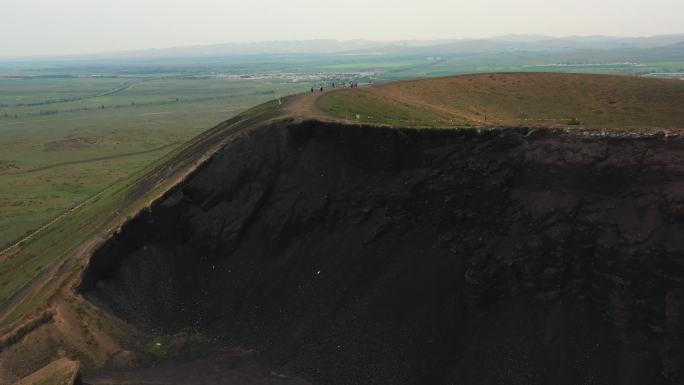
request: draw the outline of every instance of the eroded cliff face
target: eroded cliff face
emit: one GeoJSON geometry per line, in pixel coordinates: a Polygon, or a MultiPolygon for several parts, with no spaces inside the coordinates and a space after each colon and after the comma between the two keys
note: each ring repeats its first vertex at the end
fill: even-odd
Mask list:
{"type": "Polygon", "coordinates": [[[277,124],[249,132],[217,153],[205,167],[128,225],[95,254],[80,287],[88,298],[143,329],[166,333],[189,329],[221,338],[222,343],[256,348],[263,360],[320,384],[519,384],[653,384],[684,383],[684,139],[677,137],[619,137],[524,129],[476,130],[402,130],[306,122],[277,124]]]}

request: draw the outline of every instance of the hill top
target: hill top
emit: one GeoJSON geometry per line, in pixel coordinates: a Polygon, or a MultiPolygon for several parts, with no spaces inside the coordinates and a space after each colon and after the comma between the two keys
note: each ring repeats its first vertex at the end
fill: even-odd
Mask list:
{"type": "Polygon", "coordinates": [[[581,126],[597,128],[684,128],[684,116],[680,107],[684,105],[684,85],[683,81],[620,76],[543,73],[507,73],[474,75],[401,82],[350,89],[342,89],[324,94],[316,102],[320,110],[342,120],[401,126],[430,127],[475,126],[507,126],[548,127],[581,126]]]}

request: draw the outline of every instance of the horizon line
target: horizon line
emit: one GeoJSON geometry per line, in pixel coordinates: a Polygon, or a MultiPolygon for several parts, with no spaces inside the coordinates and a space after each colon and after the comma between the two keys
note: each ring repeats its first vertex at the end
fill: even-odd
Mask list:
{"type": "MultiPolygon", "coordinates": [[[[579,34],[565,35],[554,35],[527,33],[513,33],[483,37],[437,38],[422,39],[418,38],[384,40],[380,39],[358,38],[345,39],[325,38],[297,39],[283,39],[244,41],[231,41],[219,43],[202,43],[179,45],[173,45],[162,47],[155,47],[105,50],[101,51],[88,51],[80,53],[45,54],[11,54],[6,56],[0,55],[0,61],[56,60],[85,59],[96,57],[116,56],[121,55],[147,52],[164,51],[209,47],[228,46],[242,46],[262,44],[289,43],[300,43],[322,41],[332,41],[340,43],[363,42],[383,44],[398,44],[410,42],[420,43],[439,42],[458,42],[488,40],[493,41],[499,40],[506,41],[501,38],[514,37],[529,37],[537,38],[539,42],[549,40],[573,38],[600,38],[623,39],[644,39],[666,37],[684,36],[684,32],[673,32],[648,35],[634,35],[626,36],[603,34],[595,34],[583,35],[579,34]]],[[[247,54],[245,55],[265,55],[270,53],[247,54]]],[[[286,54],[296,54],[294,51],[286,54]]]]}

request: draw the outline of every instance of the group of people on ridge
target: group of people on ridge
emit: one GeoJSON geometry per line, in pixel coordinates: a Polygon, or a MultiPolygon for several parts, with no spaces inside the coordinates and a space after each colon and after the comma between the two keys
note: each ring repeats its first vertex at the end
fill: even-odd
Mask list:
{"type": "MultiPolygon", "coordinates": [[[[353,81],[349,81],[349,88],[357,88],[358,86],[358,82],[353,81]]],[[[324,88],[322,84],[318,87],[318,92],[323,92],[324,88]]],[[[332,81],[331,88],[336,88],[336,83],[332,81]]],[[[347,82],[343,82],[342,85],[343,87],[347,87],[347,82]]],[[[314,93],[315,90],[314,87],[311,87],[310,92],[314,93]]]]}

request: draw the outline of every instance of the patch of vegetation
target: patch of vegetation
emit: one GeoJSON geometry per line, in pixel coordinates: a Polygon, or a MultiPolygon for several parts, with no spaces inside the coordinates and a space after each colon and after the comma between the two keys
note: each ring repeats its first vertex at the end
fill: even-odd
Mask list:
{"type": "Polygon", "coordinates": [[[206,351],[206,344],[210,341],[207,337],[195,332],[184,331],[173,335],[154,336],[147,346],[147,352],[153,354],[157,359],[162,360],[168,358],[172,353],[182,355],[185,357],[194,356],[198,356],[202,354],[206,351]]]}
{"type": "Polygon", "coordinates": [[[67,349],[67,355],[74,360],[79,362],[85,367],[93,368],[97,367],[96,361],[93,357],[88,354],[77,348],[72,347],[67,349]]]}
{"type": "Polygon", "coordinates": [[[150,342],[146,351],[152,354],[158,359],[165,359],[168,355],[167,344],[170,339],[163,337],[154,337],[150,342]]]}
{"type": "Polygon", "coordinates": [[[58,350],[57,346],[53,345],[54,346],[51,346],[46,350],[45,355],[48,359],[52,359],[58,356],[58,350]]]}
{"type": "Polygon", "coordinates": [[[466,124],[470,124],[462,119],[450,118],[433,113],[423,108],[414,106],[389,99],[377,97],[373,94],[356,89],[342,90],[327,94],[318,101],[318,106],[324,111],[343,120],[353,122],[357,121],[374,124],[398,126],[429,127],[446,127],[466,124]]]}
{"type": "Polygon", "coordinates": [[[579,119],[572,117],[574,118],[569,119],[568,123],[566,124],[571,125],[581,125],[582,123],[579,119]]]}

